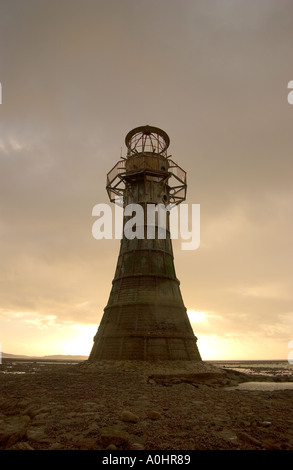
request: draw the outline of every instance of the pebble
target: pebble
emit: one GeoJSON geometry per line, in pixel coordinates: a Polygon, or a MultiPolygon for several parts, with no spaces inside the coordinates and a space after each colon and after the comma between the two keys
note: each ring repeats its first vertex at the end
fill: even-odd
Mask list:
{"type": "Polygon", "coordinates": [[[128,422],[137,423],[139,419],[137,415],[136,415],[130,411],[126,410],[125,410],[121,413],[120,417],[120,421],[121,420],[125,422],[128,422]]]}
{"type": "Polygon", "coordinates": [[[260,441],[247,433],[242,431],[238,431],[240,432],[237,432],[237,436],[239,439],[244,441],[248,443],[249,444],[260,446],[262,444],[261,441],[260,441]]]}
{"type": "Polygon", "coordinates": [[[118,448],[113,444],[111,444],[107,446],[105,450],[118,450],[118,448]]]}
{"type": "Polygon", "coordinates": [[[145,448],[143,444],[139,443],[134,443],[132,444],[131,445],[131,450],[144,450],[145,448]]]}
{"type": "Polygon", "coordinates": [[[100,441],[101,441],[102,446],[106,448],[110,445],[112,445],[119,446],[128,444],[129,436],[129,434],[125,431],[119,429],[111,428],[106,428],[101,431],[100,441]]]}
{"type": "Polygon", "coordinates": [[[28,440],[34,442],[41,443],[45,443],[50,442],[50,438],[49,437],[45,432],[45,431],[44,427],[29,427],[31,428],[27,429],[26,435],[28,440]]]}
{"type": "Polygon", "coordinates": [[[281,450],[281,445],[271,439],[264,439],[262,443],[262,447],[267,450],[281,450]]]}
{"type": "Polygon", "coordinates": [[[34,449],[28,442],[24,441],[16,443],[13,447],[12,445],[12,449],[14,450],[34,450],[34,449]]]}
{"type": "Polygon", "coordinates": [[[147,417],[152,420],[157,420],[161,418],[162,418],[162,416],[159,412],[155,411],[148,411],[147,413],[147,417]]]}
{"type": "Polygon", "coordinates": [[[223,429],[219,431],[215,431],[217,432],[215,434],[227,441],[235,441],[237,440],[237,436],[235,432],[233,430],[227,429],[223,429]]]}
{"type": "Polygon", "coordinates": [[[63,450],[63,447],[61,443],[57,442],[53,443],[49,448],[49,450],[63,450]]]}
{"type": "Polygon", "coordinates": [[[96,447],[97,445],[97,443],[95,439],[88,437],[81,437],[75,441],[74,444],[78,446],[79,448],[84,449],[92,449],[96,447]]]}
{"type": "Polygon", "coordinates": [[[9,447],[14,444],[25,436],[26,429],[30,421],[30,417],[26,415],[25,416],[21,415],[16,415],[8,417],[0,423],[0,443],[7,443],[9,447]]]}
{"type": "Polygon", "coordinates": [[[48,413],[52,410],[50,408],[46,407],[37,407],[36,405],[32,404],[29,405],[29,406],[24,409],[23,414],[26,415],[31,416],[29,417],[34,418],[36,415],[44,413],[48,413]]]}
{"type": "Polygon", "coordinates": [[[48,412],[43,412],[45,413],[40,413],[34,416],[33,421],[35,425],[37,423],[40,424],[46,423],[48,417],[50,413],[48,412]]]}

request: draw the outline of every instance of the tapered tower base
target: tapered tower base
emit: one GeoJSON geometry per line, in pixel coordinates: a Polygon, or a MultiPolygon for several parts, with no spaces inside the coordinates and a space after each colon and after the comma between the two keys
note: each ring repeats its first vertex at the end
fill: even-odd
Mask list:
{"type": "Polygon", "coordinates": [[[95,338],[93,347],[89,357],[89,361],[102,360],[184,361],[201,361],[194,334],[182,298],[178,280],[175,273],[173,253],[169,227],[169,208],[166,212],[166,226],[163,232],[158,217],[151,225],[146,216],[150,205],[160,204],[167,208],[169,203],[176,205],[185,199],[186,183],[186,173],[167,157],[166,150],[169,144],[169,138],[163,130],[147,126],[132,130],[126,137],[126,143],[128,150],[127,158],[121,161],[108,173],[107,188],[111,201],[116,194],[123,196],[124,208],[136,204],[136,210],[141,209],[144,215],[140,221],[136,223],[136,229],[141,228],[143,236],[133,236],[132,230],[125,231],[129,221],[129,214],[124,212],[123,233],[117,265],[109,300],[95,338]],[[175,185],[172,189],[170,181],[175,174],[175,185]]]}
{"type": "Polygon", "coordinates": [[[156,308],[150,304],[118,307],[105,309],[103,318],[99,329],[90,355],[89,360],[145,360],[149,361],[184,360],[201,360],[197,346],[195,337],[193,333],[185,310],[177,308],[171,305],[160,305],[156,308]],[[154,329],[154,324],[156,327],[156,331],[146,331],[149,325],[149,330],[154,329]],[[179,317],[181,321],[177,321],[179,317]]]}

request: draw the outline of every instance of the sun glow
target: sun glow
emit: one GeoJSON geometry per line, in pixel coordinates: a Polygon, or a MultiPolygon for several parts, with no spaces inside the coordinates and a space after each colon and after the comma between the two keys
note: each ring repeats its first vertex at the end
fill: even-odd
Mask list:
{"type": "Polygon", "coordinates": [[[96,333],[97,329],[97,325],[83,325],[73,325],[69,328],[67,328],[67,334],[64,338],[64,341],[60,341],[60,354],[77,355],[89,355],[93,344],[93,338],[96,333]]]}
{"type": "Polygon", "coordinates": [[[0,320],[1,342],[2,350],[6,353],[35,356],[52,355],[76,355],[89,356],[93,343],[93,338],[96,333],[98,324],[86,324],[70,321],[61,321],[54,315],[42,315],[41,313],[28,311],[24,312],[7,312],[2,310],[0,320]],[[7,338],[7,331],[13,327],[15,334],[9,341],[4,339],[7,338]]]}
{"type": "Polygon", "coordinates": [[[207,312],[191,310],[187,310],[187,312],[191,325],[198,340],[197,344],[202,358],[204,360],[217,360],[226,359],[231,356],[231,348],[235,353],[235,343],[233,349],[231,339],[226,336],[220,335],[216,332],[217,328],[215,320],[219,321],[220,315],[214,312],[207,312]]]}
{"type": "Polygon", "coordinates": [[[203,312],[200,312],[192,310],[187,310],[187,312],[189,319],[191,323],[196,323],[200,322],[207,321],[207,314],[203,312]]]}

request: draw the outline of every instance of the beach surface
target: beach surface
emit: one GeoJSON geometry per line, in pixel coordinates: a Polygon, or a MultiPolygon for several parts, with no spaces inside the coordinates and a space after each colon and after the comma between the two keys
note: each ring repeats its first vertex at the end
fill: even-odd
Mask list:
{"type": "Polygon", "coordinates": [[[74,363],[4,360],[0,367],[0,449],[11,450],[209,450],[293,450],[293,376],[287,373],[279,374],[272,369],[268,374],[260,370],[253,374],[208,363],[150,363],[122,361],[112,362],[102,361],[91,364],[87,362],[74,363]],[[264,387],[258,387],[258,383],[265,383],[264,387]]]}

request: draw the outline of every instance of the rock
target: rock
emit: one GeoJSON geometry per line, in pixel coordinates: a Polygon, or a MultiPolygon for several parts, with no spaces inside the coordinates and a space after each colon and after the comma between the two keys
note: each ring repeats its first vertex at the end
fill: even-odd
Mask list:
{"type": "Polygon", "coordinates": [[[235,380],[230,380],[228,387],[229,386],[238,386],[239,382],[235,380]]]}
{"type": "Polygon", "coordinates": [[[149,400],[149,397],[146,395],[141,395],[137,398],[139,398],[139,400],[149,400]]]}
{"type": "Polygon", "coordinates": [[[126,410],[125,410],[121,413],[120,417],[120,421],[121,420],[125,422],[128,422],[137,423],[139,419],[135,414],[130,411],[126,410]]]}
{"type": "Polygon", "coordinates": [[[18,406],[19,408],[24,409],[26,408],[34,402],[31,400],[33,399],[25,397],[27,398],[24,398],[20,400],[19,399],[18,406]]]}
{"type": "Polygon", "coordinates": [[[91,408],[96,408],[98,407],[98,403],[96,402],[92,402],[88,401],[90,402],[85,402],[83,405],[84,408],[89,409],[87,408],[93,409],[91,408]]]}
{"type": "Polygon", "coordinates": [[[26,415],[31,416],[29,417],[33,418],[39,414],[45,413],[49,413],[51,411],[50,408],[46,407],[38,407],[34,404],[30,404],[29,406],[25,408],[23,413],[26,415]]]}
{"type": "Polygon", "coordinates": [[[263,440],[262,445],[262,447],[266,450],[282,450],[281,445],[275,442],[271,439],[268,438],[268,439],[263,440]]]}
{"type": "Polygon", "coordinates": [[[237,436],[233,430],[226,428],[221,429],[223,430],[216,431],[216,435],[217,435],[223,439],[229,442],[235,441],[237,440],[237,436]]]}
{"type": "Polygon", "coordinates": [[[92,424],[91,422],[86,431],[87,434],[89,434],[94,431],[95,432],[97,432],[99,428],[99,427],[98,423],[94,422],[92,424]]]}
{"type": "Polygon", "coordinates": [[[100,440],[103,447],[107,447],[110,445],[120,446],[128,444],[129,437],[128,433],[120,429],[110,428],[105,428],[105,429],[101,431],[101,433],[100,440]]]}
{"type": "Polygon", "coordinates": [[[262,444],[261,441],[260,441],[247,433],[242,431],[238,431],[240,432],[237,432],[237,437],[241,440],[248,443],[249,444],[259,446],[262,444]]]}
{"type": "Polygon", "coordinates": [[[241,425],[245,427],[247,427],[251,426],[251,422],[247,420],[243,420],[242,422],[241,420],[241,425]]]}
{"type": "Polygon", "coordinates": [[[118,448],[113,444],[111,444],[107,446],[105,450],[118,450],[118,448]]]}
{"type": "Polygon", "coordinates": [[[131,450],[144,450],[145,448],[143,444],[139,443],[134,443],[132,444],[131,445],[131,450]]]}
{"type": "Polygon", "coordinates": [[[24,437],[26,432],[26,429],[30,421],[30,417],[26,415],[17,415],[15,416],[11,416],[7,418],[0,423],[0,443],[6,443],[11,446],[24,437]]]}
{"type": "Polygon", "coordinates": [[[34,450],[34,449],[28,442],[24,441],[23,442],[19,442],[15,444],[12,448],[14,450],[34,450]]]}
{"type": "Polygon", "coordinates": [[[47,419],[50,413],[48,412],[43,412],[45,413],[40,413],[34,416],[33,421],[34,425],[37,424],[42,424],[47,422],[47,419]]]}
{"type": "Polygon", "coordinates": [[[0,407],[1,407],[6,404],[7,400],[7,397],[5,396],[0,395],[0,407]]]}
{"type": "Polygon", "coordinates": [[[39,443],[46,443],[51,442],[51,440],[47,434],[46,435],[44,427],[29,427],[31,428],[27,429],[26,434],[28,440],[31,441],[39,443]]]}
{"type": "Polygon", "coordinates": [[[63,449],[63,445],[62,444],[58,442],[54,442],[49,448],[49,450],[61,450],[63,449]]]}
{"type": "Polygon", "coordinates": [[[74,442],[75,445],[82,449],[86,449],[88,450],[93,449],[97,447],[97,444],[95,439],[88,437],[81,437],[75,441],[74,442]]]}
{"type": "Polygon", "coordinates": [[[162,417],[162,416],[159,412],[155,411],[149,411],[147,412],[147,416],[149,419],[156,420],[161,419],[162,417]]]}

